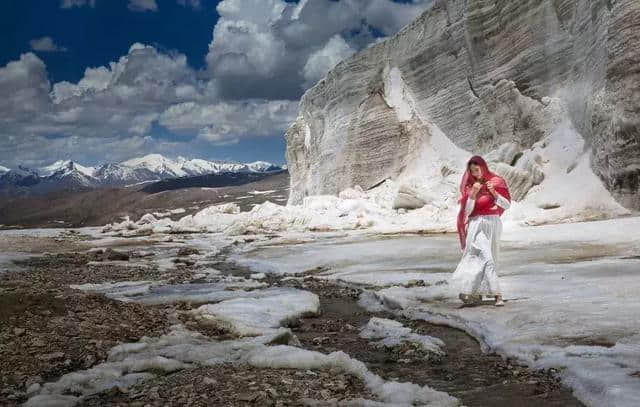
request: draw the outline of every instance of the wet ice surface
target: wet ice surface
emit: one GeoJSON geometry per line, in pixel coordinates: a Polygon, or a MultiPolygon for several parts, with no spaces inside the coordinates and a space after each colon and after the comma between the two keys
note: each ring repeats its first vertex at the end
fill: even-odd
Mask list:
{"type": "Polygon", "coordinates": [[[577,397],[587,405],[640,406],[640,306],[640,217],[630,217],[605,221],[552,225],[506,230],[503,236],[498,269],[505,298],[511,299],[504,308],[485,307],[461,308],[457,295],[440,282],[454,270],[461,255],[456,235],[375,237],[349,237],[289,246],[260,246],[256,251],[235,254],[234,261],[251,267],[256,272],[293,274],[306,273],[322,278],[335,279],[354,284],[379,286],[364,304],[374,308],[382,304],[408,316],[463,329],[481,341],[487,348],[519,358],[535,368],[558,368],[565,383],[573,389],[577,397]],[[406,288],[400,286],[413,279],[422,279],[431,286],[406,288]]]}
{"type": "Polygon", "coordinates": [[[12,251],[5,251],[0,254],[0,273],[7,272],[7,271],[16,270],[18,267],[15,266],[14,262],[24,260],[30,257],[30,255],[24,253],[12,251]]]}
{"type": "Polygon", "coordinates": [[[227,328],[236,334],[244,336],[268,334],[274,331],[299,317],[319,314],[320,303],[317,295],[306,291],[289,288],[269,288],[271,289],[253,291],[239,297],[213,304],[206,304],[193,311],[197,316],[215,321],[217,325],[227,328]]]}
{"type": "Polygon", "coordinates": [[[318,267],[314,274],[333,279],[357,283],[378,285],[395,284],[417,278],[443,278],[457,259],[458,255],[455,250],[451,250],[453,240],[450,236],[434,235],[428,237],[418,236],[402,236],[378,238],[367,236],[361,236],[322,240],[313,242],[293,245],[261,246],[259,250],[247,253],[240,253],[230,256],[231,260],[260,272],[294,275],[312,271],[318,267]]]}
{"type": "MultiPolygon", "coordinates": [[[[0,230],[0,273],[17,270],[20,268],[15,265],[15,261],[22,261],[27,259],[34,255],[42,254],[32,247],[25,247],[25,241],[40,239],[50,239],[51,242],[67,230],[59,228],[34,228],[32,229],[10,229],[0,230]]],[[[91,227],[84,228],[82,233],[88,236],[99,236],[101,228],[91,227]]],[[[44,251],[47,250],[40,248],[44,251]]]]}

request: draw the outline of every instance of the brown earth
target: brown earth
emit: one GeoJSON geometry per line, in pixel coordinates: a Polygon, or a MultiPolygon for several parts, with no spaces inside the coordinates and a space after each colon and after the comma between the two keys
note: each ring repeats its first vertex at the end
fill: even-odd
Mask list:
{"type": "Polygon", "coordinates": [[[118,188],[108,188],[79,192],[60,192],[41,197],[15,198],[0,196],[0,228],[70,227],[99,226],[116,221],[121,217],[128,216],[133,220],[137,220],[146,213],[161,212],[171,209],[184,208],[186,212],[170,216],[174,221],[186,215],[195,213],[211,205],[235,201],[244,210],[249,210],[254,205],[270,200],[275,203],[285,204],[288,196],[289,177],[287,172],[283,172],[252,183],[236,186],[204,189],[200,188],[186,188],[149,194],[140,190],[146,185],[140,185],[118,188]],[[254,190],[262,191],[275,190],[274,194],[252,195],[247,193],[254,190]],[[282,196],[284,200],[276,200],[276,196],[282,196]]]}
{"type": "MultiPolygon", "coordinates": [[[[29,253],[45,248],[60,251],[15,262],[19,269],[0,273],[0,405],[16,405],[26,400],[26,390],[33,384],[54,380],[67,373],[88,368],[105,360],[109,349],[118,344],[138,341],[142,336],[158,336],[166,333],[172,322],[170,316],[189,308],[185,303],[166,306],[151,306],[115,301],[99,295],[71,289],[68,285],[137,279],[156,280],[165,278],[178,282],[188,279],[193,271],[180,263],[168,276],[154,268],[140,267],[127,267],[109,262],[116,259],[122,262],[135,255],[134,251],[108,249],[104,251],[82,252],[70,251],[79,247],[75,234],[64,234],[56,238],[17,238],[23,251],[29,253]],[[90,261],[99,263],[89,265],[90,261]]],[[[16,247],[15,241],[10,244],[5,238],[5,246],[16,247]]]]}
{"type": "Polygon", "coordinates": [[[314,405],[314,399],[334,404],[338,402],[363,397],[373,399],[360,380],[336,370],[309,370],[257,368],[246,365],[223,364],[219,366],[183,371],[168,375],[157,377],[124,392],[120,389],[113,389],[88,398],[82,405],[87,406],[195,406],[258,406],[262,407],[314,405]]]}

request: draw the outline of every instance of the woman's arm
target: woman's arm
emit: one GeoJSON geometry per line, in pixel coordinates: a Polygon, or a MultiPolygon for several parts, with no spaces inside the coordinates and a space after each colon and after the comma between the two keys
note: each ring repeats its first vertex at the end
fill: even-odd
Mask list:
{"type": "Polygon", "coordinates": [[[510,202],[504,197],[498,193],[496,192],[495,196],[496,202],[496,204],[506,210],[507,209],[510,207],[510,202]]]}
{"type": "Polygon", "coordinates": [[[490,182],[487,182],[487,187],[494,198],[496,202],[496,204],[504,209],[508,209],[510,206],[510,202],[504,197],[498,193],[495,189],[494,183],[492,181],[488,181],[490,182]]]}
{"type": "Polygon", "coordinates": [[[468,218],[468,217],[471,213],[473,210],[475,206],[475,198],[474,198],[471,196],[469,196],[466,203],[465,212],[465,217],[468,218]]]}

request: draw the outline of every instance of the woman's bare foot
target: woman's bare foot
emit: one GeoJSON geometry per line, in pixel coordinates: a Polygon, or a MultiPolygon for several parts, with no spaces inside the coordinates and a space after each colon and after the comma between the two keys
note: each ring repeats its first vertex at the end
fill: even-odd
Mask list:
{"type": "Polygon", "coordinates": [[[494,305],[497,307],[499,307],[504,306],[504,302],[501,295],[496,295],[495,298],[496,301],[494,305]]]}

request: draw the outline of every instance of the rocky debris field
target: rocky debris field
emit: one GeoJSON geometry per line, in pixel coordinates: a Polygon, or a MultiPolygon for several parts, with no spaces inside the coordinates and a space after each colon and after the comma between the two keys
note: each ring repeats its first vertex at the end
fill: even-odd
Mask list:
{"type": "MultiPolygon", "coordinates": [[[[27,392],[38,388],[41,383],[52,380],[66,373],[81,369],[85,369],[105,360],[108,351],[119,343],[136,341],[145,335],[160,335],[166,332],[169,322],[167,316],[173,307],[151,306],[114,301],[102,296],[71,289],[68,285],[139,277],[148,277],[155,272],[147,270],[114,266],[104,267],[87,267],[89,259],[96,259],[100,254],[96,252],[90,254],[71,252],[32,258],[18,263],[25,270],[4,272],[0,277],[0,405],[18,403],[26,400],[27,392]]],[[[110,250],[106,256],[116,256],[117,252],[110,250]]]]}
{"type": "MultiPolygon", "coordinates": [[[[144,336],[156,337],[167,333],[171,325],[179,323],[216,341],[236,339],[235,335],[221,327],[192,318],[189,311],[200,305],[182,301],[166,305],[144,305],[132,302],[124,302],[70,288],[77,284],[146,280],[185,284],[202,282],[198,273],[203,264],[189,259],[201,254],[198,249],[179,245],[169,271],[135,262],[149,253],[124,241],[112,247],[79,251],[77,235],[67,234],[49,247],[51,252],[15,262],[17,268],[0,274],[0,405],[18,405],[24,402],[46,382],[54,381],[66,373],[86,369],[105,361],[110,349],[119,344],[136,342],[144,336]]],[[[387,312],[372,313],[358,306],[357,300],[364,289],[335,284],[309,276],[291,279],[268,275],[262,281],[271,286],[290,287],[310,291],[318,295],[321,305],[320,315],[292,320],[288,325],[303,348],[327,354],[338,350],[366,364],[370,370],[384,379],[426,385],[459,398],[468,406],[580,406],[567,389],[559,384],[554,371],[533,371],[497,355],[483,353],[475,340],[459,330],[412,320],[387,312]],[[445,342],[442,354],[428,351],[411,341],[384,347],[360,336],[361,330],[373,316],[398,321],[418,334],[436,337],[445,342]]],[[[361,380],[337,368],[315,369],[287,369],[257,368],[242,363],[226,364],[211,367],[203,366],[171,372],[153,371],[154,377],[129,388],[117,387],[86,397],[80,404],[90,406],[117,405],[150,406],[324,406],[353,405],[357,399],[378,400],[361,380]]],[[[226,261],[223,250],[206,267],[214,266],[223,276],[248,277],[251,271],[226,261]]],[[[36,239],[29,244],[44,245],[36,239]]]]}
{"type": "Polygon", "coordinates": [[[245,365],[224,364],[220,366],[181,371],[170,375],[160,376],[128,390],[116,389],[98,394],[87,399],[83,405],[90,406],[115,405],[120,406],[215,406],[265,406],[334,405],[343,400],[348,400],[363,396],[372,398],[360,380],[342,373],[340,369],[308,370],[256,368],[245,365]]]}

